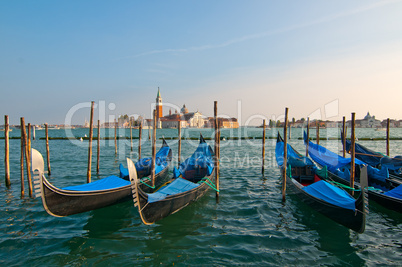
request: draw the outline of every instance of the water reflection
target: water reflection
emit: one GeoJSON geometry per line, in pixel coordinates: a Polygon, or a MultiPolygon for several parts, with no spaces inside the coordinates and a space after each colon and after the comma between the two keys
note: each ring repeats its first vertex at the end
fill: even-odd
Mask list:
{"type": "Polygon", "coordinates": [[[313,232],[317,234],[317,238],[314,238],[314,246],[320,251],[326,252],[330,256],[335,256],[336,260],[335,259],[336,264],[355,266],[360,266],[365,264],[365,261],[356,253],[358,249],[351,245],[359,238],[359,235],[351,230],[333,221],[311,208],[305,204],[298,201],[296,196],[292,196],[292,204],[294,204],[296,209],[295,216],[300,223],[305,226],[304,231],[313,232]]]}

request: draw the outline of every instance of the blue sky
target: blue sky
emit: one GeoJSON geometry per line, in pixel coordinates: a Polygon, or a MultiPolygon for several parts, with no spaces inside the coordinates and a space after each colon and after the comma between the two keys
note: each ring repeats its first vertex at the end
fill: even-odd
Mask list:
{"type": "MultiPolygon", "coordinates": [[[[244,123],[260,124],[262,117],[277,119],[283,114],[285,107],[290,107],[290,117],[298,118],[317,115],[324,119],[338,120],[354,111],[359,119],[369,111],[379,119],[392,118],[402,119],[401,99],[402,93],[402,1],[153,1],[4,1],[0,2],[0,86],[2,94],[0,101],[1,113],[10,116],[10,123],[18,124],[21,115],[30,123],[64,123],[66,116],[73,107],[91,101],[106,103],[106,117],[123,114],[150,116],[150,106],[155,100],[158,86],[164,102],[181,107],[184,103],[192,111],[199,111],[208,116],[213,116],[213,100],[219,101],[219,114],[237,117],[244,123]],[[336,106],[336,112],[324,112],[327,105],[336,106]],[[111,102],[115,109],[108,108],[111,102]]],[[[89,119],[89,108],[82,108],[73,115],[72,123],[82,124],[85,118],[89,119]]]]}

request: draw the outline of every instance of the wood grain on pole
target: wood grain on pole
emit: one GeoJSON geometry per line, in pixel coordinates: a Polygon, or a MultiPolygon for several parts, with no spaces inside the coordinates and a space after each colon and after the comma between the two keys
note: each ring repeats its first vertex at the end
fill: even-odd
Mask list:
{"type": "Polygon", "coordinates": [[[152,187],[156,186],[155,185],[155,173],[156,149],[156,119],[157,121],[156,115],[156,111],[154,108],[153,113],[153,128],[152,147],[152,156],[151,169],[151,173],[152,187]]]}
{"type": "Polygon", "coordinates": [[[221,140],[221,133],[220,128],[221,130],[221,125],[218,121],[218,166],[217,164],[219,176],[220,176],[220,156],[221,140]]]}
{"type": "Polygon", "coordinates": [[[309,132],[310,128],[309,127],[310,121],[308,116],[307,121],[307,135],[306,150],[306,157],[310,156],[309,155],[308,153],[309,145],[309,138],[310,140],[309,136],[309,132]]]}
{"type": "Polygon", "coordinates": [[[181,160],[181,120],[179,117],[178,126],[178,166],[180,166],[181,160]]]}
{"type": "Polygon", "coordinates": [[[283,170],[282,197],[282,201],[285,201],[286,199],[286,189],[287,171],[287,135],[286,130],[287,132],[288,116],[288,108],[285,108],[285,113],[284,132],[284,149],[283,170]]]}
{"type": "Polygon", "coordinates": [[[291,126],[292,126],[290,122],[288,128],[289,134],[288,132],[289,140],[291,139],[291,126]]]}
{"type": "Polygon", "coordinates": [[[22,134],[21,138],[23,138],[23,142],[25,158],[26,164],[27,176],[29,192],[29,196],[32,197],[33,197],[32,183],[31,174],[31,164],[29,156],[29,150],[28,146],[26,129],[25,125],[25,121],[23,117],[21,119],[22,134]]]}
{"type": "Polygon", "coordinates": [[[28,123],[27,132],[27,138],[28,152],[28,156],[30,162],[31,160],[31,125],[32,124],[28,123]]]}
{"type": "Polygon", "coordinates": [[[114,119],[115,127],[114,141],[115,143],[115,155],[117,155],[117,126],[116,119],[114,119]]]}
{"type": "MultiPolygon", "coordinates": [[[[351,136],[351,162],[350,183],[350,187],[353,188],[354,188],[355,173],[355,113],[352,113],[351,136]]],[[[354,192],[355,191],[352,191],[352,196],[354,192]]]]}
{"type": "Polygon", "coordinates": [[[132,123],[130,118],[129,122],[130,128],[130,143],[131,151],[133,151],[132,135],[132,123]]]}
{"type": "Polygon", "coordinates": [[[218,112],[217,108],[218,102],[216,101],[214,101],[214,116],[215,136],[215,150],[214,148],[215,154],[215,181],[217,190],[216,193],[216,200],[218,203],[219,199],[219,139],[219,131],[218,118],[217,116],[218,112]]]}
{"type": "Polygon", "coordinates": [[[389,156],[390,154],[390,120],[388,117],[387,122],[386,138],[386,155],[389,156]]]}
{"type": "Polygon", "coordinates": [[[266,129],[266,123],[264,118],[263,123],[263,128],[262,145],[262,174],[264,174],[265,157],[265,145],[266,129]]]}
{"type": "Polygon", "coordinates": [[[318,121],[317,120],[316,127],[316,142],[319,146],[320,138],[320,126],[318,121]]]}
{"type": "Polygon", "coordinates": [[[142,121],[140,122],[139,131],[139,137],[138,152],[138,159],[141,159],[141,148],[142,132],[142,121]]]}
{"type": "Polygon", "coordinates": [[[48,125],[49,124],[45,123],[45,134],[46,144],[47,160],[48,174],[50,177],[51,173],[50,159],[49,150],[49,142],[48,129],[48,125]]]}
{"type": "Polygon", "coordinates": [[[343,148],[342,150],[344,159],[346,156],[346,121],[345,116],[343,116],[342,129],[343,138],[342,143],[343,148]]]}
{"type": "Polygon", "coordinates": [[[220,164],[219,166],[220,160],[220,149],[221,135],[221,131],[220,131],[222,124],[221,126],[221,121],[220,123],[218,119],[218,139],[217,137],[218,143],[218,147],[217,151],[218,159],[218,172],[220,175],[220,164]]]}
{"type": "Polygon", "coordinates": [[[98,175],[99,174],[99,170],[100,154],[100,120],[98,120],[97,123],[97,129],[98,127],[97,132],[97,165],[96,169],[98,175]]]}
{"type": "Polygon", "coordinates": [[[23,121],[21,117],[21,148],[20,165],[21,183],[21,197],[23,197],[25,196],[24,179],[24,144],[23,127],[23,121]]]}
{"type": "Polygon", "coordinates": [[[10,177],[10,167],[9,158],[10,160],[9,153],[9,119],[8,115],[5,115],[5,183],[8,188],[11,184],[10,177]]]}
{"type": "Polygon", "coordinates": [[[91,105],[90,120],[89,136],[88,153],[88,159],[87,178],[87,183],[90,183],[91,181],[91,174],[92,156],[92,148],[93,130],[93,119],[94,105],[94,101],[91,101],[91,105]]]}

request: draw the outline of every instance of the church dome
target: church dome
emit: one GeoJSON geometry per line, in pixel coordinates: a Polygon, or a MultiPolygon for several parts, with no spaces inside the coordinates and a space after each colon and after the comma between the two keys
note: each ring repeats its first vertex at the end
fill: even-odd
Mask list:
{"type": "Polygon", "coordinates": [[[366,116],[365,115],[364,120],[368,120],[372,118],[369,112],[368,112],[366,116]]]}
{"type": "Polygon", "coordinates": [[[184,104],[181,110],[181,113],[186,114],[188,113],[188,109],[186,108],[185,104],[184,104]]]}

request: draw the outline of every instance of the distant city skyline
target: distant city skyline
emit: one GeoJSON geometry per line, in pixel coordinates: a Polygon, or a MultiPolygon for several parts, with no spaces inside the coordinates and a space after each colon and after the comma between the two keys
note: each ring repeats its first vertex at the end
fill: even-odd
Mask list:
{"type": "Polygon", "coordinates": [[[159,86],[164,103],[180,107],[184,104],[191,110],[198,111],[207,116],[213,116],[213,102],[218,100],[218,113],[239,119],[240,124],[260,125],[263,119],[282,119],[285,107],[289,108],[289,118],[318,118],[332,120],[350,119],[351,112],[356,112],[356,118],[362,118],[369,112],[380,120],[402,118],[400,103],[402,96],[402,0],[380,1],[376,0],[336,1],[244,1],[232,0],[191,2],[187,1],[155,1],[151,2],[121,1],[117,4],[105,1],[45,1],[0,1],[0,59],[1,114],[9,116],[10,124],[19,124],[20,117],[34,124],[64,124],[73,109],[80,107],[70,118],[73,124],[82,124],[89,119],[89,108],[84,106],[91,101],[105,104],[97,114],[104,113],[105,119],[124,114],[149,117],[159,86]]]}

